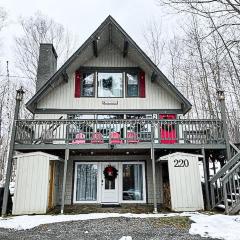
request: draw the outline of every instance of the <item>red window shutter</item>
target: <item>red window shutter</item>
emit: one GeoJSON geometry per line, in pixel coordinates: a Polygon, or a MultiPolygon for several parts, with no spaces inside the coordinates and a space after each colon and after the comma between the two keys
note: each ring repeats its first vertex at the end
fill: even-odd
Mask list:
{"type": "Polygon", "coordinates": [[[145,98],[145,94],[146,96],[145,91],[145,73],[146,72],[142,71],[140,73],[139,89],[139,97],[144,98],[145,98]]]}
{"type": "Polygon", "coordinates": [[[75,98],[79,98],[80,97],[81,87],[81,76],[79,71],[76,71],[75,74],[75,98]]]}

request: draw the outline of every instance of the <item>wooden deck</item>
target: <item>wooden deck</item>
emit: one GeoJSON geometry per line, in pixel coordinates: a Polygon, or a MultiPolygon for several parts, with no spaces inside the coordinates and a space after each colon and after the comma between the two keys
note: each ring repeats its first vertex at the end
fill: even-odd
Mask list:
{"type": "Polygon", "coordinates": [[[18,120],[15,122],[16,126],[16,131],[15,150],[40,150],[44,149],[48,150],[61,149],[85,150],[84,149],[92,150],[100,149],[104,150],[113,149],[123,150],[130,149],[149,149],[153,147],[156,149],[200,149],[203,147],[206,149],[225,149],[226,147],[224,138],[222,121],[216,120],[188,120],[190,119],[177,120],[134,119],[134,120],[121,119],[101,120],[61,120],[18,120]]]}

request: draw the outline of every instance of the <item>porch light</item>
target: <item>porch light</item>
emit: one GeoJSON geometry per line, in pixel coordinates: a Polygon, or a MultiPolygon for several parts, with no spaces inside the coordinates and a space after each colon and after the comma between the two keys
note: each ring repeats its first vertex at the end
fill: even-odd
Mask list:
{"type": "Polygon", "coordinates": [[[221,100],[225,100],[225,98],[224,91],[219,89],[220,90],[217,90],[218,99],[221,100]]]}
{"type": "Polygon", "coordinates": [[[23,100],[23,96],[25,92],[24,91],[22,87],[21,88],[17,90],[16,99],[16,100],[21,101],[23,100]]]}

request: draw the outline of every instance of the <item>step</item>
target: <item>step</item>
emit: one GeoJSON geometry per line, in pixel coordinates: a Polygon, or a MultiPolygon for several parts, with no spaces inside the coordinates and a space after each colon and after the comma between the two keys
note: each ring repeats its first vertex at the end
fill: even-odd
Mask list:
{"type": "Polygon", "coordinates": [[[103,208],[118,208],[122,206],[118,203],[114,204],[115,203],[102,203],[101,206],[103,208]]]}
{"type": "Polygon", "coordinates": [[[225,205],[221,204],[220,204],[215,207],[223,210],[225,210],[225,205]]]}

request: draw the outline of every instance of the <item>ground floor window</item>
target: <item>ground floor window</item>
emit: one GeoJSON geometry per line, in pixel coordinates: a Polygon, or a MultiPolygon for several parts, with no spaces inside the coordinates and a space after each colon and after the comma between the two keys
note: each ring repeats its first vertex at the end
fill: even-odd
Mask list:
{"type": "Polygon", "coordinates": [[[76,196],[75,195],[76,201],[96,201],[97,199],[97,182],[98,168],[97,164],[81,164],[77,163],[76,166],[76,182],[75,186],[76,186],[75,192],[76,196]]]}
{"type": "Polygon", "coordinates": [[[123,164],[123,169],[122,167],[123,172],[122,176],[123,186],[123,190],[122,194],[123,200],[143,200],[143,179],[142,164],[123,164]]]}

